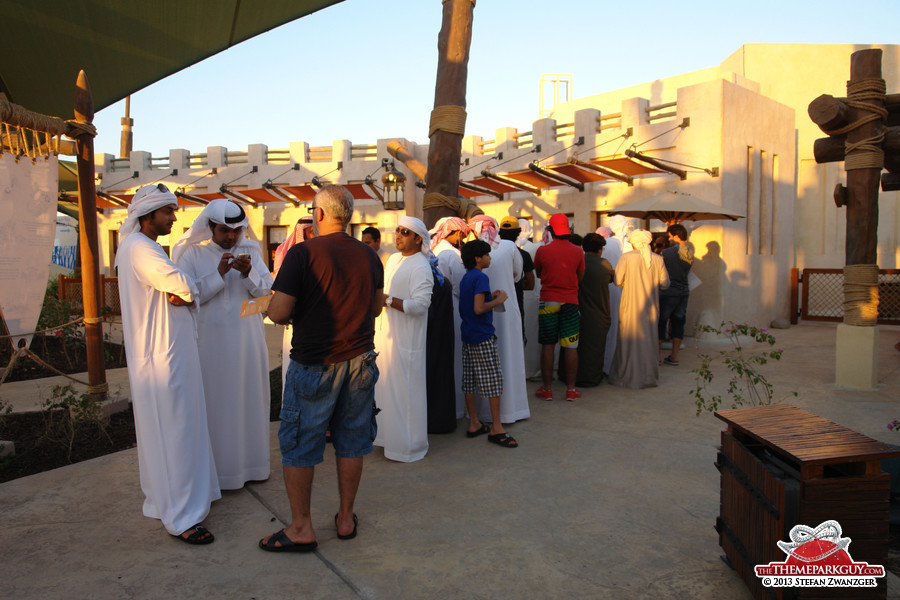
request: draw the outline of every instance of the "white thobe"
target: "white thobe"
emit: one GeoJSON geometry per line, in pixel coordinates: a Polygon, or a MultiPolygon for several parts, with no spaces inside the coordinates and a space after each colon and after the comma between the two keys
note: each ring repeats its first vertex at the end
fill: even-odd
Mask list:
{"type": "Polygon", "coordinates": [[[204,520],[208,514],[211,501],[221,498],[207,426],[207,417],[193,317],[189,308],[171,305],[167,300],[169,292],[190,301],[196,297],[197,287],[191,279],[171,262],[159,244],[139,232],[130,234],[119,246],[116,259],[124,338],[137,441],[141,487],[145,496],[143,515],[161,520],[169,534],[178,535],[204,520]]]}
{"type": "Polygon", "coordinates": [[[451,282],[454,320],[454,366],[456,415],[457,419],[465,417],[465,402],[462,390],[462,362],[461,317],[459,311],[459,285],[466,271],[461,259],[460,251],[446,240],[443,240],[432,250],[438,259],[438,267],[446,279],[451,282]]]}
{"type": "Polygon", "coordinates": [[[233,248],[227,250],[210,240],[187,247],[176,264],[195,280],[199,289],[197,309],[198,342],[210,435],[219,483],[221,489],[240,489],[247,481],[266,480],[270,473],[269,425],[270,393],[268,356],[262,314],[239,318],[243,301],[270,294],[273,280],[264,263],[257,244],[245,238],[233,248]],[[246,278],[238,270],[231,269],[223,276],[217,271],[220,260],[225,251],[235,255],[248,252],[251,256],[251,270],[246,278]]]}
{"type": "Polygon", "coordinates": [[[623,289],[619,319],[619,334],[610,379],[616,385],[633,389],[658,386],[658,341],[659,289],[669,288],[670,283],[668,274],[661,256],[650,252],[650,267],[645,266],[640,251],[630,251],[621,257],[615,270],[615,284],[623,289]]]}
{"type": "MultiPolygon", "coordinates": [[[[527,392],[521,315],[519,311],[514,284],[523,275],[523,261],[518,249],[512,241],[502,239],[497,248],[490,251],[491,265],[483,271],[489,277],[491,291],[503,290],[509,295],[503,305],[506,310],[499,312],[495,309],[493,315],[493,323],[497,337],[498,355],[503,377],[503,391],[500,398],[500,418],[502,423],[510,423],[530,417],[527,392]]],[[[477,409],[479,419],[483,421],[491,421],[488,399],[479,397],[477,409]]]]}
{"type": "Polygon", "coordinates": [[[403,311],[385,307],[375,323],[375,349],[378,353],[377,363],[380,373],[375,389],[375,402],[380,411],[377,416],[377,435],[373,444],[384,447],[385,458],[408,463],[423,458],[428,450],[427,425],[426,362],[427,311],[430,305],[433,286],[433,276],[428,259],[420,252],[406,257],[396,252],[390,256],[385,267],[384,294],[403,300],[403,311]]]}
{"type": "MultiPolygon", "coordinates": [[[[618,339],[620,303],[623,290],[612,281],[609,285],[610,319],[610,327],[607,335],[606,350],[604,361],[603,371],[608,375],[612,373],[612,365],[618,339]]],[[[606,244],[603,249],[602,256],[616,269],[619,260],[623,254],[623,245],[621,240],[617,237],[606,238],[606,244]]]]}

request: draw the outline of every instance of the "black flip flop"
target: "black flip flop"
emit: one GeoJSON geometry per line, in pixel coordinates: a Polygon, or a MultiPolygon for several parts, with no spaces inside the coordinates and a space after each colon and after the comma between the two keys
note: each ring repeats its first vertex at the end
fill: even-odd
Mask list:
{"type": "MultiPolygon", "coordinates": [[[[343,540],[349,540],[355,538],[357,534],[358,518],[354,512],[353,517],[354,527],[353,531],[349,534],[343,535],[339,533],[337,535],[338,539],[343,540]]],[[[334,518],[336,529],[339,513],[336,513],[334,518]]]]}
{"type": "Polygon", "coordinates": [[[261,538],[258,545],[261,549],[271,552],[311,552],[317,548],[317,541],[306,543],[294,543],[284,532],[284,528],[270,536],[268,542],[264,543],[261,538]],[[275,541],[282,545],[274,546],[275,541]]]}
{"type": "Polygon", "coordinates": [[[201,524],[197,524],[185,531],[195,530],[187,537],[182,537],[182,535],[172,535],[177,539],[188,544],[195,545],[204,545],[212,543],[215,538],[213,534],[201,524]]]}
{"type": "Polygon", "coordinates": [[[503,447],[510,448],[514,448],[518,447],[517,441],[511,436],[507,433],[488,435],[488,441],[499,445],[503,447]]]}
{"type": "Polygon", "coordinates": [[[468,430],[465,435],[469,438],[474,438],[490,432],[490,426],[489,426],[481,422],[481,428],[473,432],[468,430]]]}

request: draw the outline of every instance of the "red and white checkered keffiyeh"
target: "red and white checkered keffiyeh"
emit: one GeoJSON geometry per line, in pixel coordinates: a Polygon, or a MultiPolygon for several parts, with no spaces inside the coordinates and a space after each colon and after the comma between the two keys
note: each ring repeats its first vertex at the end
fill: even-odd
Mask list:
{"type": "Polygon", "coordinates": [[[496,249],[499,245],[500,241],[497,222],[494,218],[487,215],[481,214],[473,217],[469,220],[468,225],[477,238],[488,242],[492,249],[496,249]]]}
{"type": "Polygon", "coordinates": [[[284,241],[276,248],[273,263],[274,268],[273,273],[273,277],[277,274],[287,252],[290,248],[298,243],[303,242],[306,238],[306,231],[313,228],[312,220],[302,219],[294,226],[294,228],[284,241]]]}
{"type": "Polygon", "coordinates": [[[458,217],[444,217],[438,221],[430,233],[432,234],[430,246],[432,250],[444,239],[455,231],[461,231],[464,237],[470,234],[470,229],[467,223],[462,219],[458,217]]]}

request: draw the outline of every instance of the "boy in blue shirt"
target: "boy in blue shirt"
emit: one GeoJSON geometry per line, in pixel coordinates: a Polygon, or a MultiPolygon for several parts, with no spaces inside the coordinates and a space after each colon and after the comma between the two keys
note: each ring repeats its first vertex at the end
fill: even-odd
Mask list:
{"type": "Polygon", "coordinates": [[[460,283],[459,298],[459,310],[462,321],[461,327],[463,371],[462,388],[470,422],[466,437],[475,437],[487,433],[489,441],[508,448],[518,447],[517,441],[504,430],[500,419],[499,408],[503,382],[497,350],[497,340],[492,321],[492,309],[507,300],[507,292],[500,290],[491,292],[489,278],[481,271],[490,266],[490,245],[481,239],[466,243],[461,250],[462,261],[467,271],[460,283]],[[477,385],[483,395],[487,396],[493,421],[490,427],[480,422],[476,416],[474,393],[477,385]]]}

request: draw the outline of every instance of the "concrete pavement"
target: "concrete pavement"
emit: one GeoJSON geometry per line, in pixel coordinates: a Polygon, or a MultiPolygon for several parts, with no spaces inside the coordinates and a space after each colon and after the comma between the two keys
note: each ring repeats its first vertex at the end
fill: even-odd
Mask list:
{"type": "MultiPolygon", "coordinates": [[[[713,465],[723,423],[709,414],[697,417],[690,395],[698,344],[690,339],[679,367],[662,366],[660,388],[630,391],[607,385],[583,390],[583,398],[575,402],[531,400],[532,418],[508,427],[522,445],[514,451],[465,437],[462,422],[455,433],[431,436],[427,458],[409,465],[387,461],[378,447],[367,459],[355,510],[360,518],[358,538],[338,541],[333,523],[338,497],[330,447],[317,473],[313,495],[313,518],[320,546],[309,555],[268,554],[255,547],[259,538],[281,528],[290,519],[275,435],[277,423],[272,424],[272,475],[268,480],[222,495],[205,523],[218,538],[210,546],[192,547],[170,538],[158,522],[142,516],[136,450],[129,450],[0,485],[0,581],[7,598],[320,598],[324,599],[483,598],[750,598],[742,580],[722,562],[714,525],[719,503],[719,475],[713,465]]],[[[775,333],[786,355],[767,370],[779,398],[884,442],[900,444],[900,435],[887,430],[885,424],[900,416],[900,353],[893,350],[900,328],[881,327],[878,391],[849,391],[833,386],[835,326],[804,323],[775,333]]],[[[900,598],[900,582],[889,574],[889,597],[900,598]]],[[[724,349],[721,341],[703,341],[700,351],[724,349]]]]}

